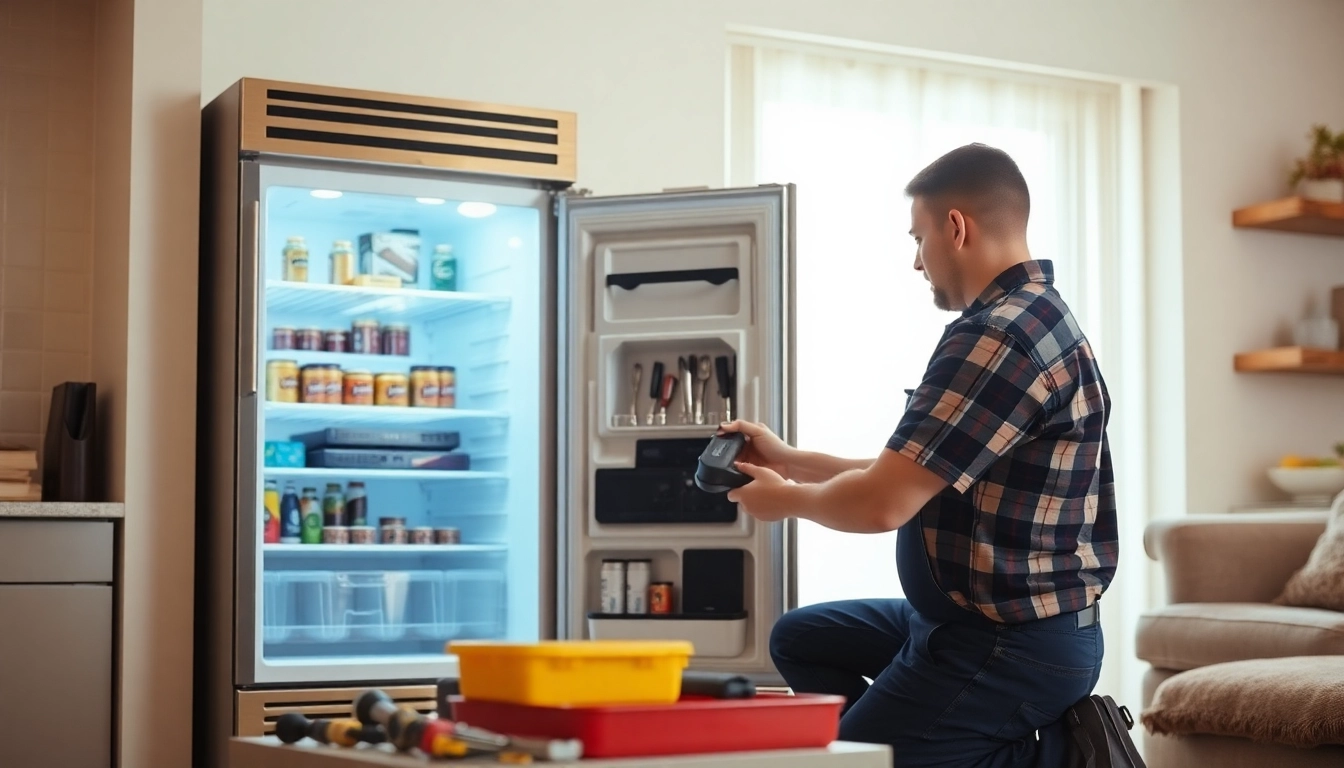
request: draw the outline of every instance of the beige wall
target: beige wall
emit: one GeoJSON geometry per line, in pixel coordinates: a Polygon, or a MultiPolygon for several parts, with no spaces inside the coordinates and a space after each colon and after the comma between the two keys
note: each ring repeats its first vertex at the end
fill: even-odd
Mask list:
{"type": "Polygon", "coordinates": [[[0,5],[0,161],[0,201],[4,201],[0,225],[0,397],[0,442],[40,449],[52,387],[64,381],[88,381],[90,376],[94,153],[94,6],[91,0],[22,0],[0,5]]]}
{"type": "Polygon", "coordinates": [[[98,159],[93,365],[95,376],[107,392],[112,495],[127,505],[123,527],[118,755],[125,768],[173,768],[190,765],[193,622],[194,474],[195,378],[201,11],[199,0],[98,0],[98,159]]]}
{"type": "Polygon", "coordinates": [[[882,0],[685,0],[676,4],[599,0],[541,3],[524,0],[387,0],[379,4],[352,0],[206,0],[202,98],[208,100],[239,77],[254,76],[557,108],[578,112],[580,182],[601,195],[724,182],[724,27],[740,24],[966,54],[1173,84],[1179,88],[1184,263],[1168,265],[1184,278],[1185,386],[1159,386],[1152,396],[1166,402],[1185,400],[1187,504],[1173,498],[1165,512],[1220,510],[1237,501],[1274,497],[1262,469],[1283,451],[1324,451],[1344,434],[1337,402],[1344,390],[1337,378],[1245,378],[1230,371],[1234,351],[1269,345],[1276,330],[1295,319],[1307,298],[1344,279],[1338,241],[1233,231],[1228,224],[1233,207],[1282,193],[1283,170],[1311,121],[1328,120],[1344,129],[1344,97],[1331,74],[1344,66],[1344,5],[1334,0],[1130,0],[1120,3],[882,0]]]}

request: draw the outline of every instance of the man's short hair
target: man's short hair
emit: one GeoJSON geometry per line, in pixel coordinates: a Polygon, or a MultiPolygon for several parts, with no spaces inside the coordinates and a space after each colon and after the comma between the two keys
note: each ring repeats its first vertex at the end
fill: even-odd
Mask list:
{"type": "Polygon", "coordinates": [[[940,214],[952,208],[963,209],[984,228],[996,234],[1024,233],[1030,210],[1030,195],[1025,179],[1015,161],[1002,150],[979,143],[971,143],[948,152],[923,169],[906,185],[906,196],[922,198],[940,214]]]}

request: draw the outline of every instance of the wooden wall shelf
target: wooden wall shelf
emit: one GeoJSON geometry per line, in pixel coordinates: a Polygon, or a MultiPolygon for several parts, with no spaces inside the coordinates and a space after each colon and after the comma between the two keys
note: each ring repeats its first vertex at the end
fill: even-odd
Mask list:
{"type": "Polygon", "coordinates": [[[1241,208],[1233,212],[1233,226],[1240,228],[1251,228],[1331,236],[1344,236],[1344,203],[1339,203],[1311,200],[1300,197],[1289,197],[1241,208]]]}
{"type": "Polygon", "coordinates": [[[1234,360],[1234,369],[1238,372],[1282,372],[1344,375],[1344,352],[1332,350],[1298,347],[1294,346],[1269,349],[1237,354],[1234,360]]]}

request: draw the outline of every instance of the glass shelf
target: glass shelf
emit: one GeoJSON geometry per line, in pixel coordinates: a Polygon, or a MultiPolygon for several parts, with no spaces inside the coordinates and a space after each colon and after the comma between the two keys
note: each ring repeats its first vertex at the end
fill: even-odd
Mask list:
{"type": "Polygon", "coordinates": [[[506,420],[510,415],[504,411],[490,411],[448,408],[437,408],[398,406],[369,406],[302,403],[266,402],[264,410],[268,423],[321,422],[327,425],[338,426],[363,425],[372,426],[409,425],[424,429],[470,420],[506,420]]]}
{"type": "Polygon", "coordinates": [[[380,480],[460,481],[477,480],[506,480],[509,474],[503,472],[467,470],[423,470],[419,469],[391,470],[344,468],[315,468],[265,467],[264,474],[269,478],[299,478],[304,477],[337,481],[355,479],[380,480]]]}
{"type": "Polygon", "coordinates": [[[503,552],[507,551],[507,546],[498,544],[282,544],[263,544],[263,553],[293,555],[307,554],[316,555],[329,555],[341,552],[368,554],[408,555],[503,552]]]}
{"type": "Polygon", "coordinates": [[[505,295],[425,290],[404,288],[382,288],[268,280],[266,284],[267,308],[270,313],[320,313],[324,315],[353,318],[361,316],[395,317],[406,321],[444,318],[489,307],[508,308],[512,299],[505,295]]]}

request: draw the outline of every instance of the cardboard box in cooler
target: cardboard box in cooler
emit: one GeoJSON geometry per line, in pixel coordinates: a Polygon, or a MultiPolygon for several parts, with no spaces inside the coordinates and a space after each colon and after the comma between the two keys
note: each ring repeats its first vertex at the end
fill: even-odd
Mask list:
{"type": "Polygon", "coordinates": [[[359,272],[363,275],[381,275],[395,277],[402,281],[403,286],[414,287],[418,284],[418,271],[420,247],[420,236],[417,229],[395,229],[384,232],[365,233],[359,236],[359,272]]]}

